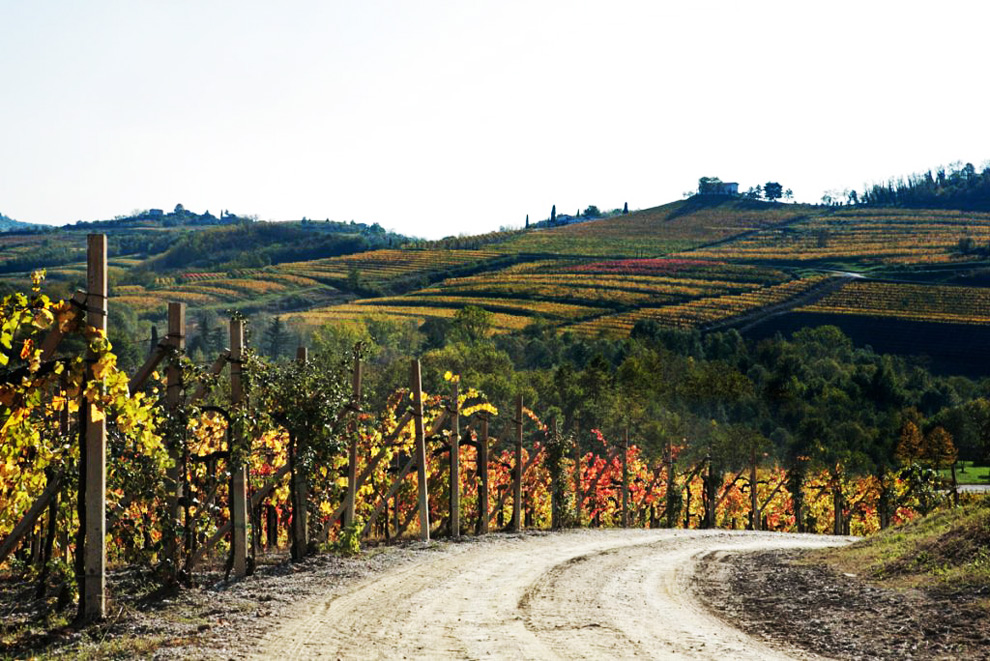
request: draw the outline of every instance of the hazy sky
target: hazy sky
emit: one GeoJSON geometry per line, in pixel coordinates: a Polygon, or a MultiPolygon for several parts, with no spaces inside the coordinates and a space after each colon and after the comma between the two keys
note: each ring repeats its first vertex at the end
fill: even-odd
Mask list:
{"type": "Polygon", "coordinates": [[[645,208],[677,199],[705,175],[749,186],[776,179],[803,201],[818,201],[825,189],[844,189],[961,160],[980,165],[990,156],[985,2],[591,2],[542,0],[474,2],[123,0],[0,0],[0,211],[22,221],[56,223],[108,218],[148,207],[237,212],[267,219],[328,218],[372,222],[409,234],[432,237],[485,231],[547,217],[553,204],[564,214],[587,206],[645,208]]]}

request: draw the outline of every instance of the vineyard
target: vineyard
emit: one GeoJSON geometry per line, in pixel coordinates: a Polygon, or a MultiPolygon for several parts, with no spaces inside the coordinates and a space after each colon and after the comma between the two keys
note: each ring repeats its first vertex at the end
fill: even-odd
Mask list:
{"type": "Polygon", "coordinates": [[[348,304],[316,309],[290,316],[312,326],[336,320],[355,320],[367,315],[423,320],[431,318],[449,319],[464,306],[477,306],[494,314],[494,326],[501,330],[520,330],[538,316],[553,325],[593,334],[604,328],[627,333],[639,318],[653,318],[670,327],[682,327],[718,320],[782,300],[815,284],[816,279],[787,283],[789,275],[777,269],[710,261],[654,258],[604,261],[539,260],[473,276],[450,278],[436,285],[401,296],[358,300],[348,304]]]}
{"type": "Polygon", "coordinates": [[[812,305],[802,307],[797,311],[857,315],[886,318],[895,318],[927,322],[984,325],[990,325],[990,291],[984,288],[953,286],[939,286],[881,282],[852,282],[812,305]]]}
{"type": "Polygon", "coordinates": [[[803,217],[812,208],[801,205],[776,205],[738,200],[725,204],[712,204],[704,200],[692,199],[602,220],[593,220],[546,230],[531,231],[493,247],[500,251],[559,255],[618,258],[656,257],[693,248],[794,220],[803,217]]]}
{"type": "MultiPolygon", "coordinates": [[[[77,586],[81,620],[106,616],[106,569],[133,563],[155,567],[163,582],[188,582],[199,568],[219,561],[234,576],[246,575],[265,553],[288,546],[297,560],[318,548],[355,549],[362,540],[487,533],[490,529],[557,528],[568,526],[719,527],[863,534],[916,515],[916,499],[909,482],[889,473],[865,477],[846,471],[841,461],[818,467],[803,463],[785,472],[752,444],[748,461],[739,467],[685,452],[692,439],[669,440],[661,455],[646,453],[628,429],[616,439],[596,429],[565,434],[516,396],[509,410],[501,410],[484,394],[448,371],[443,378],[445,392],[423,392],[420,360],[412,360],[407,385],[391,392],[378,410],[366,410],[363,385],[367,376],[360,345],[348,356],[311,361],[303,348],[292,362],[273,365],[244,345],[244,320],[235,316],[229,323],[229,344],[209,367],[196,366],[185,359],[185,304],[168,304],[168,333],[137,372],[129,376],[118,370],[105,330],[112,299],[107,296],[106,238],[90,235],[86,293],[55,303],[42,294],[40,275],[30,296],[10,295],[3,303],[4,382],[0,388],[3,443],[0,447],[0,565],[23,573],[37,570],[42,591],[53,571],[64,586],[77,586]]],[[[751,435],[732,442],[751,443],[751,435]]]]}
{"type": "Polygon", "coordinates": [[[807,262],[816,261],[861,261],[872,264],[900,265],[947,264],[970,261],[974,258],[957,252],[961,241],[970,241],[977,246],[986,246],[990,240],[990,214],[949,211],[844,208],[830,213],[817,213],[784,225],[769,227],[721,245],[683,253],[685,257],[727,260],[807,262]]]}

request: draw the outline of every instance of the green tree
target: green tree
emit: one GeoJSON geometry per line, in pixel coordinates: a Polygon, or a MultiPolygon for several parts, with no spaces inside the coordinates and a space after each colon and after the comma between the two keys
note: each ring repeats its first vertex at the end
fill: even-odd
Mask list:
{"type": "Polygon", "coordinates": [[[783,196],[783,187],[777,182],[768,181],[763,187],[764,196],[771,202],[778,200],[783,196]]]}
{"type": "Polygon", "coordinates": [[[601,213],[599,209],[596,205],[589,205],[583,212],[585,217],[590,218],[596,218],[601,216],[601,213]]]}
{"type": "Polygon", "coordinates": [[[285,324],[280,316],[276,316],[271,321],[265,331],[264,336],[264,348],[267,355],[274,360],[277,360],[288,352],[291,336],[285,324]]]}
{"type": "Polygon", "coordinates": [[[492,313],[477,306],[469,305],[458,310],[451,323],[451,335],[454,340],[471,343],[483,340],[488,336],[492,328],[492,313]]]}

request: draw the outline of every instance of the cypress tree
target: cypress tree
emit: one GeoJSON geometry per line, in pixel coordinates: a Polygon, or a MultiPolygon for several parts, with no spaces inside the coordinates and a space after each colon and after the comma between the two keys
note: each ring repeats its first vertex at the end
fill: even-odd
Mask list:
{"type": "Polygon", "coordinates": [[[621,212],[625,215],[626,214],[628,214],[628,202],[626,202],[624,203],[623,212],[621,212]]]}
{"type": "Polygon", "coordinates": [[[556,210],[555,203],[552,208],[551,214],[550,217],[550,223],[551,225],[555,224],[556,218],[556,210]]]}

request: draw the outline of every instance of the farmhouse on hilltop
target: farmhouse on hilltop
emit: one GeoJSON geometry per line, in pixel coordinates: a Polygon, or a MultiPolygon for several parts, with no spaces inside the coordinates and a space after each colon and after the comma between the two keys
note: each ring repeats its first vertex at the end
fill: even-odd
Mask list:
{"type": "Polygon", "coordinates": [[[738,189],[738,183],[734,182],[722,182],[718,177],[703,177],[699,179],[698,192],[699,195],[715,195],[736,196],[739,194],[738,189]]]}

